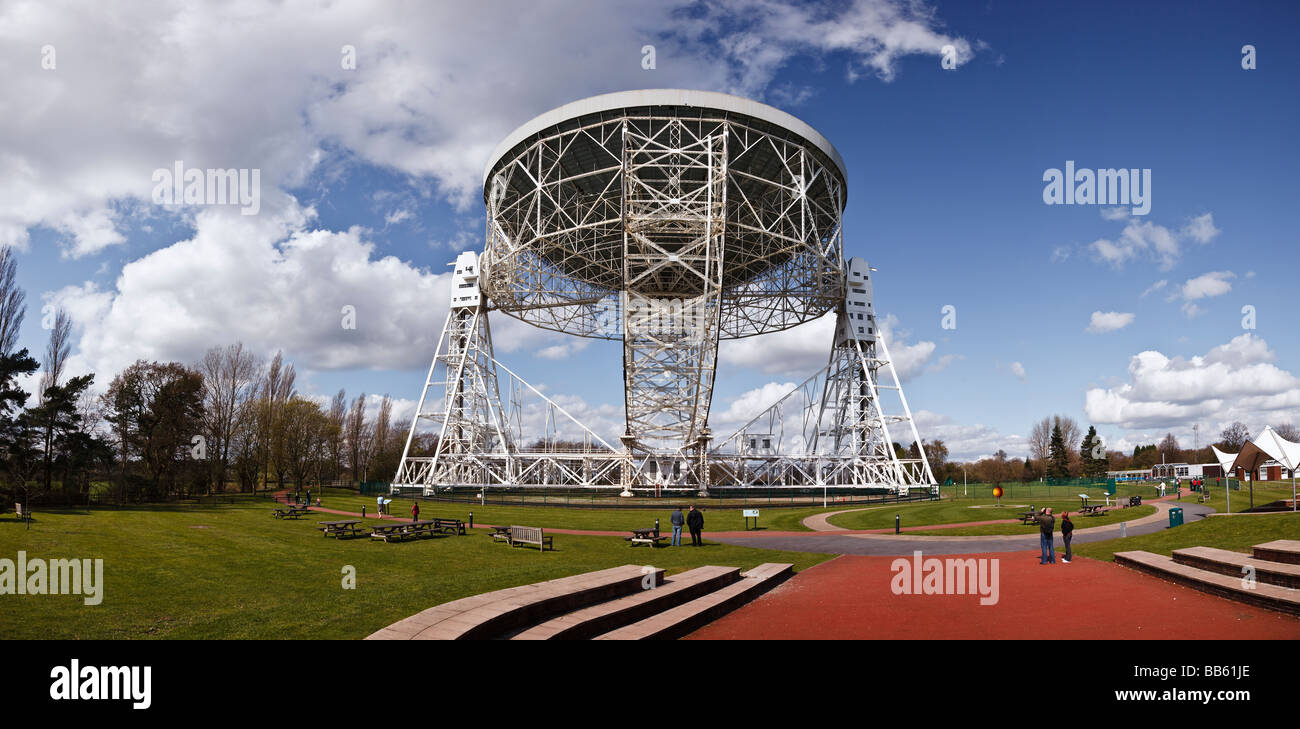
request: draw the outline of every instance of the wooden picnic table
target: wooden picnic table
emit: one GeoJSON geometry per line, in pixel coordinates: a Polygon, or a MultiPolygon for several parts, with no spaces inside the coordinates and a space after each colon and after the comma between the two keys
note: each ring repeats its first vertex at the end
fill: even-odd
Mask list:
{"type": "Polygon", "coordinates": [[[511,529],[511,526],[491,526],[492,531],[490,535],[494,541],[504,541],[509,542],[511,529]]]}
{"type": "Polygon", "coordinates": [[[437,529],[435,520],[421,520],[408,522],[398,522],[372,526],[370,537],[382,539],[386,542],[394,540],[401,541],[408,538],[419,538],[436,536],[442,533],[437,529]]]}
{"type": "Polygon", "coordinates": [[[668,539],[668,537],[656,533],[657,529],[651,528],[644,529],[633,529],[631,537],[624,538],[630,542],[632,547],[640,544],[647,544],[653,547],[658,545],[661,540],[668,539]]]}
{"type": "Polygon", "coordinates": [[[1093,516],[1102,515],[1109,508],[1104,505],[1096,504],[1082,507],[1080,510],[1084,515],[1093,516]]]}
{"type": "Polygon", "coordinates": [[[271,511],[274,518],[287,518],[296,519],[311,513],[309,508],[305,507],[297,507],[291,506],[287,508],[278,508],[271,511]]]}
{"type": "Polygon", "coordinates": [[[338,521],[330,521],[318,522],[319,528],[322,532],[323,536],[332,536],[339,538],[346,536],[360,536],[366,533],[363,528],[356,525],[361,524],[361,520],[340,520],[338,521]]]}

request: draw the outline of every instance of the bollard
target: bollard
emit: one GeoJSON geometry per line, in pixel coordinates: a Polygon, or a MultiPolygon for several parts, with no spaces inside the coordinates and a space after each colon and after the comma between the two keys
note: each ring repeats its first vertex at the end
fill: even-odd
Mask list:
{"type": "Polygon", "coordinates": [[[366,505],[363,504],[362,509],[361,515],[363,519],[366,518],[366,505]]]}
{"type": "Polygon", "coordinates": [[[655,518],[655,534],[656,538],[660,536],[660,522],[659,518],[655,518]]]}
{"type": "Polygon", "coordinates": [[[896,514],[896,518],[895,531],[896,535],[900,534],[901,520],[901,516],[896,514]]]}
{"type": "Polygon", "coordinates": [[[1120,522],[1120,537],[1122,538],[1126,537],[1126,522],[1120,522]]]}
{"type": "Polygon", "coordinates": [[[469,512],[469,529],[473,529],[474,518],[474,514],[471,510],[471,512],[469,512]]]}

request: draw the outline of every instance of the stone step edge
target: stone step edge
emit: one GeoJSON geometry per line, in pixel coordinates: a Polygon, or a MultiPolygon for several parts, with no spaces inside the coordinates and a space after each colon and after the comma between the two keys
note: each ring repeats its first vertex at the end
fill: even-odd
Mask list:
{"type": "Polygon", "coordinates": [[[781,583],[793,573],[793,564],[783,563],[764,563],[743,574],[740,580],[721,589],[654,616],[596,637],[597,640],[620,640],[673,639],[687,634],[738,608],[781,583]]]}
{"type": "Polygon", "coordinates": [[[514,640],[576,640],[585,639],[626,626],[732,584],[740,579],[740,569],[733,567],[702,566],[677,575],[664,582],[662,586],[564,614],[529,628],[511,638],[514,640]]]}
{"type": "Polygon", "coordinates": [[[1172,558],[1143,551],[1129,551],[1114,553],[1115,563],[1130,568],[1197,590],[1235,601],[1284,613],[1300,616],[1300,591],[1257,582],[1253,590],[1245,588],[1240,579],[1176,563],[1172,558]]]}

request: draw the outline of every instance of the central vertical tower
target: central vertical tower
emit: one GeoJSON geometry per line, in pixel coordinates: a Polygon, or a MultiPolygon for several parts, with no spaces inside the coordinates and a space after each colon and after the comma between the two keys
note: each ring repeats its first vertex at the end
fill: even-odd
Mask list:
{"type": "Polygon", "coordinates": [[[536,325],[578,335],[622,340],[626,423],[622,444],[637,462],[626,482],[644,483],[668,468],[684,482],[708,486],[709,419],[719,340],[777,331],[815,318],[836,307],[842,295],[841,220],[846,192],[844,164],[832,145],[812,128],[783,111],[739,97],[700,91],[649,90],[615,93],[574,102],[536,118],[511,134],[496,150],[484,176],[489,229],[483,259],[483,291],[497,309],[536,325]]]}

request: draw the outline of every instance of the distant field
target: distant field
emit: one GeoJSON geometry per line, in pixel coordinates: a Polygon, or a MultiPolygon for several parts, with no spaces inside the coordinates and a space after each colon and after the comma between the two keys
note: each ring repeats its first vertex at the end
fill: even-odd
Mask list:
{"type": "MultiPolygon", "coordinates": [[[[636,509],[600,509],[535,506],[502,506],[420,501],[421,518],[436,516],[468,520],[472,511],[475,524],[506,524],[603,531],[618,531],[652,527],[657,517],[663,530],[670,531],[670,517],[675,504],[689,506],[689,501],[664,500],[658,508],[636,509]]],[[[768,509],[757,507],[760,511],[759,526],[767,530],[808,531],[800,522],[807,516],[846,507],[837,506],[829,509],[814,507],[768,509]]],[[[705,521],[705,532],[743,530],[745,526],[741,505],[720,507],[715,503],[702,504],[705,521]]],[[[359,513],[364,505],[368,515],[373,515],[376,508],[376,497],[328,493],[322,499],[322,506],[340,510],[359,513]]],[[[389,504],[390,513],[396,516],[409,518],[414,499],[397,497],[389,504]]]]}
{"type": "MultiPolygon", "coordinates": [[[[945,536],[979,536],[1035,534],[1040,530],[1037,525],[1026,525],[1018,523],[984,525],[928,531],[916,531],[911,534],[945,536]]],[[[1144,504],[1140,506],[1111,510],[1100,516],[1083,516],[1071,510],[1071,517],[1076,529],[1095,527],[1124,522],[1129,522],[1149,516],[1157,512],[1154,506],[1144,504]]],[[[1063,511],[1053,507],[1057,518],[1055,528],[1059,537],[1061,519],[1058,515],[1063,511]]]]}
{"type": "MultiPolygon", "coordinates": [[[[1239,490],[1229,490],[1222,486],[1216,487],[1212,486],[1207,490],[1211,500],[1205,503],[1219,512],[1227,512],[1229,499],[1232,512],[1243,512],[1251,507],[1251,488],[1244,482],[1239,490]]],[[[1291,482],[1262,482],[1255,482],[1253,500],[1255,506],[1262,506],[1278,500],[1290,500],[1292,496],[1291,482]]],[[[1193,494],[1191,498],[1195,499],[1197,495],[1193,494]]]]}
{"type": "Polygon", "coordinates": [[[800,570],[828,559],[829,555],[791,553],[715,544],[700,548],[633,548],[620,538],[557,535],[553,553],[495,544],[482,532],[394,545],[362,539],[338,541],[321,537],[315,519],[280,521],[269,517],[269,502],[258,499],[231,505],[148,506],[119,509],[37,511],[29,530],[11,515],[0,518],[0,558],[15,560],[20,549],[31,559],[104,559],[104,598],[99,606],[85,606],[80,595],[0,595],[0,635],[10,639],[233,638],[299,638],[354,639],[434,605],[478,593],[625,564],[648,564],[675,572],[705,564],[751,567],[767,561],[792,562],[800,570]],[[341,589],[342,569],[347,564],[356,569],[356,590],[341,589]]]}
{"type": "MultiPolygon", "coordinates": [[[[1067,510],[1074,513],[1082,502],[1079,498],[1067,499],[1019,498],[1013,499],[1004,497],[999,508],[994,499],[973,499],[893,505],[867,510],[850,511],[830,518],[830,523],[834,526],[850,529],[894,528],[896,514],[901,516],[901,526],[919,526],[1005,519],[1016,519],[1032,505],[1036,509],[1051,506],[1056,513],[1067,510]]],[[[957,536],[956,532],[943,529],[942,534],[957,536]]],[[[1105,503],[1104,497],[1094,503],[1105,503]]],[[[1089,523],[1094,523],[1096,519],[1088,518],[1089,523]]],[[[993,533],[1020,533],[1015,531],[993,533]]]]}
{"type": "MultiPolygon", "coordinates": [[[[1106,494],[1105,489],[1097,486],[1088,487],[1076,486],[1050,486],[1037,482],[1000,484],[1004,491],[1003,501],[1028,498],[1077,499],[1078,493],[1087,493],[1092,497],[1103,501],[1106,494]]],[[[993,499],[993,484],[983,483],[970,483],[965,485],[958,483],[952,486],[941,486],[940,490],[942,497],[957,500],[970,500],[981,501],[993,499]]],[[[1126,498],[1135,494],[1149,500],[1158,496],[1157,484],[1149,483],[1118,483],[1116,497],[1126,498]]],[[[1172,489],[1172,481],[1168,484],[1172,489]]]]}

